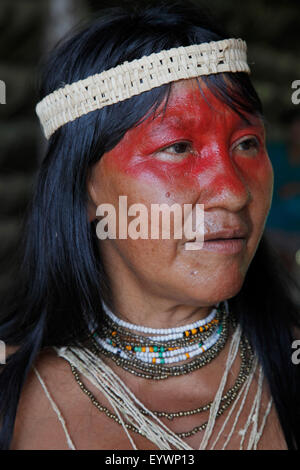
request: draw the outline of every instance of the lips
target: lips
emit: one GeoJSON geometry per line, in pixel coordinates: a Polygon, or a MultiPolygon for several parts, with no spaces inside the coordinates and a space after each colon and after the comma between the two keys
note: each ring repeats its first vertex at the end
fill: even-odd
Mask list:
{"type": "Polygon", "coordinates": [[[225,255],[235,255],[241,253],[245,250],[246,246],[247,239],[249,235],[249,231],[246,226],[238,225],[240,226],[235,226],[223,228],[215,231],[207,232],[204,235],[204,242],[199,247],[200,250],[218,253],[225,255]]]}
{"type": "Polygon", "coordinates": [[[243,239],[247,238],[248,234],[248,230],[244,228],[240,227],[236,227],[232,228],[229,228],[223,229],[213,232],[205,233],[204,236],[204,242],[209,241],[215,241],[233,239],[243,239]]]}
{"type": "Polygon", "coordinates": [[[203,251],[208,251],[218,253],[224,255],[236,255],[244,252],[246,245],[246,241],[248,237],[248,230],[244,227],[239,226],[237,227],[227,227],[223,229],[217,231],[211,232],[204,234],[204,242],[202,248],[203,251]]]}

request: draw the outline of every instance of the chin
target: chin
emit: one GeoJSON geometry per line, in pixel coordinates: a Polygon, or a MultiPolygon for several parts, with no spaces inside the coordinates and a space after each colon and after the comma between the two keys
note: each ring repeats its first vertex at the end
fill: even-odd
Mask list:
{"type": "Polygon", "coordinates": [[[190,300],[193,305],[209,306],[231,298],[238,294],[242,288],[245,278],[246,277],[240,273],[242,272],[237,272],[229,273],[221,277],[208,276],[206,280],[196,280],[188,285],[185,283],[182,284],[180,289],[181,291],[185,290],[187,297],[190,297],[190,300]],[[184,285],[186,289],[183,289],[184,285]]]}

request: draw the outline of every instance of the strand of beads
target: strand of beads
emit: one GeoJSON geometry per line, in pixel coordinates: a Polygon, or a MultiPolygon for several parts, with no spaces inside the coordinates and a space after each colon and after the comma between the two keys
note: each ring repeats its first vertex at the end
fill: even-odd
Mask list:
{"type": "Polygon", "coordinates": [[[222,329],[222,325],[219,325],[216,331],[211,328],[219,323],[219,318],[216,318],[217,311],[215,308],[205,320],[201,320],[187,326],[183,326],[172,329],[156,329],[148,328],[148,333],[156,333],[160,332],[161,336],[151,337],[146,340],[145,336],[135,335],[130,337],[131,333],[124,329],[124,326],[130,327],[135,330],[142,330],[143,328],[118,319],[116,324],[114,321],[116,317],[112,313],[107,310],[109,319],[104,326],[102,337],[94,331],[93,336],[99,345],[108,352],[115,354],[124,359],[129,359],[133,357],[147,363],[165,363],[170,364],[182,361],[204,352],[215,344],[219,339],[222,329]],[[200,341],[197,339],[207,332],[204,338],[200,341]],[[177,337],[181,340],[180,343],[175,342],[177,337]]]}
{"type": "MultiPolygon", "coordinates": [[[[244,382],[250,373],[253,363],[254,357],[252,349],[248,341],[245,337],[241,337],[241,350],[240,348],[241,363],[239,373],[237,378],[233,386],[221,397],[220,404],[220,409],[225,410],[231,403],[235,398],[244,382]]],[[[212,402],[194,409],[185,411],[170,412],[162,411],[150,411],[158,417],[164,417],[170,420],[177,418],[194,415],[200,413],[207,411],[211,408],[212,402]]],[[[147,412],[141,409],[141,413],[147,415],[147,412]]]]}
{"type": "Polygon", "coordinates": [[[109,339],[104,340],[96,336],[96,340],[99,344],[102,347],[109,352],[120,355],[121,358],[130,359],[130,352],[137,359],[138,359],[145,363],[154,363],[158,362],[161,364],[172,364],[178,362],[180,362],[193,357],[206,351],[216,343],[220,337],[222,330],[222,325],[220,325],[215,333],[205,342],[197,342],[197,344],[182,347],[170,348],[163,346],[151,346],[147,347],[139,346],[134,347],[128,346],[127,353],[123,350],[114,345],[113,341],[109,339]]]}
{"type": "Polygon", "coordinates": [[[205,318],[188,325],[173,328],[159,329],[136,325],[125,321],[116,316],[113,312],[112,313],[104,303],[103,308],[107,316],[117,325],[127,329],[130,331],[136,331],[142,333],[148,334],[169,335],[173,335],[179,333],[183,333],[186,331],[194,329],[204,325],[208,323],[215,317],[217,312],[217,308],[214,308],[210,314],[205,318]]]}
{"type": "MultiPolygon", "coordinates": [[[[249,343],[245,337],[242,337],[240,353],[241,357],[241,364],[238,376],[233,386],[221,397],[220,404],[217,414],[217,418],[222,415],[225,411],[234,401],[237,397],[242,386],[248,378],[253,366],[254,361],[254,357],[252,349],[249,343]]],[[[118,416],[103,405],[97,400],[90,390],[88,390],[82,381],[76,368],[71,363],[71,369],[74,377],[80,388],[90,399],[92,403],[100,412],[104,412],[110,419],[114,420],[117,424],[122,425],[122,423],[118,416]]],[[[180,418],[193,415],[200,414],[211,409],[213,402],[211,402],[191,410],[186,410],[173,412],[159,411],[151,411],[155,416],[172,420],[175,418],[180,418]]],[[[206,429],[208,421],[206,421],[201,424],[189,430],[175,433],[179,438],[187,438],[196,434],[197,433],[206,429]]],[[[124,422],[123,424],[127,429],[136,433],[141,434],[141,430],[131,424],[124,422]]],[[[145,415],[150,414],[145,410],[139,409],[140,412],[145,415]]],[[[122,399],[118,400],[122,405],[122,399]]]]}
{"type": "Polygon", "coordinates": [[[142,351],[143,352],[158,352],[161,347],[166,348],[170,350],[179,348],[181,346],[191,345],[201,341],[202,343],[215,332],[220,321],[220,313],[218,312],[215,318],[203,326],[190,330],[185,330],[178,339],[171,339],[165,336],[153,337],[142,336],[128,331],[112,322],[107,318],[104,319],[103,324],[99,333],[95,329],[91,332],[95,337],[99,336],[113,346],[117,346],[125,352],[129,351],[134,352],[142,351]]]}
{"type": "MultiPolygon", "coordinates": [[[[142,336],[125,329],[124,325],[119,326],[110,318],[104,319],[104,325],[102,329],[102,333],[93,331],[92,338],[96,354],[101,354],[110,358],[119,366],[137,376],[156,380],[165,379],[173,375],[182,375],[198,369],[208,363],[215,358],[225,345],[228,335],[228,315],[219,310],[208,316],[209,322],[197,326],[192,323],[192,330],[186,326],[180,327],[180,339],[169,338],[172,332],[161,336],[159,342],[153,343],[151,337],[147,337],[145,331],[142,336]],[[176,365],[182,361],[182,365],[176,365]]],[[[152,328],[148,333],[153,334],[152,328]]]]}
{"type": "MultiPolygon", "coordinates": [[[[158,341],[162,341],[165,343],[174,343],[178,344],[192,338],[208,336],[210,333],[212,328],[216,326],[219,322],[221,317],[221,310],[217,310],[212,319],[208,322],[204,324],[191,329],[186,328],[191,325],[188,325],[182,328],[182,330],[178,332],[171,331],[171,334],[165,332],[173,329],[163,329],[163,334],[156,336],[147,336],[144,332],[143,336],[133,333],[133,330],[128,330],[114,322],[109,318],[105,316],[101,330],[104,332],[105,328],[114,335],[119,334],[125,338],[127,336],[137,342],[142,336],[143,340],[143,344],[149,345],[153,342],[158,341]]],[[[102,337],[108,336],[102,334],[102,337]]]]}
{"type": "Polygon", "coordinates": [[[139,344],[143,353],[145,348],[149,347],[149,353],[151,348],[156,346],[155,342],[162,346],[177,348],[198,339],[202,338],[202,342],[215,331],[212,329],[218,325],[220,318],[220,312],[215,309],[207,318],[208,321],[201,320],[192,324],[172,329],[160,329],[144,328],[144,330],[149,329],[148,333],[161,332],[160,336],[146,336],[146,331],[143,332],[143,336],[132,333],[132,330],[141,329],[143,328],[136,325],[130,330],[125,329],[122,325],[124,324],[132,326],[133,325],[120,320],[116,323],[111,319],[112,313],[105,318],[100,332],[96,333],[103,339],[111,339],[111,341],[106,341],[111,344],[117,343],[122,350],[122,345],[125,345],[127,351],[138,351],[139,344]]]}

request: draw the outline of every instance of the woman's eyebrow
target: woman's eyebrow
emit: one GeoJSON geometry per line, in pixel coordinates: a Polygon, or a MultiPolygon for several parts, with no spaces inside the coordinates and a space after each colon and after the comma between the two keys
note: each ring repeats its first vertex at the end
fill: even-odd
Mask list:
{"type": "Polygon", "coordinates": [[[184,120],[176,118],[169,118],[167,119],[159,119],[151,122],[151,123],[146,129],[147,134],[154,137],[161,134],[162,132],[166,132],[168,131],[186,129],[187,125],[191,125],[193,121],[191,118],[188,122],[184,120]]]}
{"type": "MultiPolygon", "coordinates": [[[[151,122],[151,124],[147,130],[147,134],[149,131],[149,135],[154,137],[160,134],[164,131],[164,132],[175,130],[173,131],[184,130],[192,130],[196,126],[204,124],[203,120],[203,116],[187,116],[181,117],[179,116],[163,117],[160,119],[156,119],[151,122]]],[[[237,114],[237,118],[233,127],[237,130],[241,130],[247,127],[254,127],[263,129],[265,128],[263,119],[259,116],[253,116],[255,115],[248,116],[241,114],[242,115],[237,114]]]]}
{"type": "Polygon", "coordinates": [[[258,112],[254,112],[246,111],[242,109],[238,109],[232,108],[232,112],[238,117],[241,122],[252,125],[264,125],[264,116],[258,112]]]}
{"type": "Polygon", "coordinates": [[[203,120],[203,116],[197,115],[198,116],[185,115],[180,116],[166,116],[158,117],[151,122],[151,126],[153,124],[154,132],[158,129],[163,129],[161,128],[170,129],[177,129],[188,128],[197,125],[201,124],[203,120]]]}
{"type": "Polygon", "coordinates": [[[236,124],[236,130],[243,130],[243,129],[252,127],[253,128],[260,129],[264,134],[265,130],[265,127],[264,122],[262,118],[258,116],[241,116],[239,120],[236,124]]]}

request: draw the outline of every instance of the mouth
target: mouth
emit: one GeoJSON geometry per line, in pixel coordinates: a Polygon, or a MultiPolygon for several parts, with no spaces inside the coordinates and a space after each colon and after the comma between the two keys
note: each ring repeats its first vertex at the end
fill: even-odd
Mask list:
{"type": "Polygon", "coordinates": [[[211,232],[204,234],[204,239],[202,248],[202,251],[209,251],[227,254],[235,254],[239,253],[245,249],[247,241],[248,236],[248,232],[241,228],[229,228],[215,232],[211,232]]]}
{"type": "Polygon", "coordinates": [[[245,248],[246,244],[246,238],[230,238],[224,239],[220,239],[208,240],[204,242],[202,250],[207,251],[212,251],[221,253],[234,254],[239,253],[245,248]]]}

